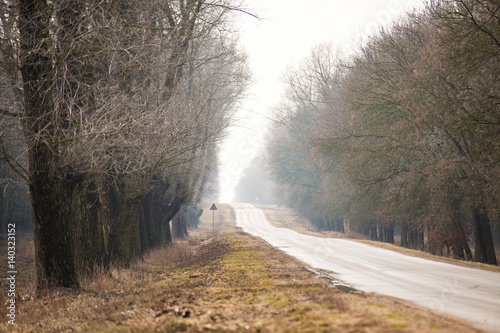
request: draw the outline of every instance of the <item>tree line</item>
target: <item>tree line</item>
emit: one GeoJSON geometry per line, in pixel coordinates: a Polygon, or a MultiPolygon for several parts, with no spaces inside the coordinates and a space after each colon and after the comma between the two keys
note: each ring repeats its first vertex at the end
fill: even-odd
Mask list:
{"type": "Polygon", "coordinates": [[[92,274],[96,268],[108,268],[111,262],[126,265],[149,249],[168,244],[172,239],[171,232],[180,237],[187,234],[187,225],[196,224],[201,212],[198,206],[204,195],[217,181],[217,145],[231,121],[236,106],[249,80],[245,57],[238,49],[231,21],[234,14],[242,11],[240,4],[230,0],[163,0],[129,1],[59,0],[53,1],[5,0],[0,2],[0,155],[2,206],[11,207],[13,191],[7,188],[28,189],[35,242],[37,285],[39,289],[49,286],[78,287],[80,276],[92,274]]]}
{"type": "Polygon", "coordinates": [[[277,118],[267,145],[268,165],[282,202],[296,209],[320,229],[343,231],[345,226],[372,239],[394,243],[395,231],[401,235],[400,246],[429,250],[439,254],[446,252],[459,258],[497,264],[491,228],[498,226],[500,214],[500,111],[500,4],[492,0],[444,0],[427,2],[425,9],[408,14],[390,26],[382,28],[348,56],[328,44],[318,45],[303,63],[285,74],[286,91],[276,110],[277,118]]]}

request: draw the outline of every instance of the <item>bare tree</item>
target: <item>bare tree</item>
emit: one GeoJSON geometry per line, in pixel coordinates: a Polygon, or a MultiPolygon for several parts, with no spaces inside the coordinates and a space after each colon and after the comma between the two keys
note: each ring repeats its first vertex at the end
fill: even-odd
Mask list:
{"type": "MultiPolygon", "coordinates": [[[[221,137],[248,77],[244,67],[245,58],[237,53],[235,43],[225,36],[225,16],[239,8],[228,1],[117,1],[113,2],[77,1],[2,2],[1,74],[8,88],[2,89],[14,103],[1,109],[2,125],[8,123],[5,117],[20,119],[27,143],[28,168],[8,150],[2,141],[2,158],[27,179],[30,188],[37,259],[37,280],[39,289],[51,284],[71,287],[78,285],[78,274],[91,273],[95,265],[105,265],[111,260],[127,263],[149,247],[157,245],[163,238],[155,239],[155,229],[163,229],[166,242],[168,219],[154,223],[153,193],[165,199],[172,216],[183,205],[199,198],[197,187],[202,186],[207,168],[207,153],[215,151],[207,147],[221,137]],[[217,43],[218,49],[209,47],[217,37],[226,44],[217,43]],[[154,190],[159,184],[164,184],[163,190],[154,190]]],[[[2,127],[2,140],[9,139],[2,127]]]]}
{"type": "Polygon", "coordinates": [[[329,91],[337,85],[342,74],[342,68],[338,55],[331,45],[323,44],[316,47],[308,58],[297,68],[286,73],[285,80],[287,87],[281,103],[277,108],[277,119],[273,126],[267,148],[268,163],[272,179],[278,184],[278,198],[285,204],[293,207],[320,229],[343,231],[343,220],[341,215],[322,204],[325,193],[323,183],[324,161],[315,154],[312,148],[312,142],[314,130],[319,125],[321,110],[332,107],[329,91]]]}

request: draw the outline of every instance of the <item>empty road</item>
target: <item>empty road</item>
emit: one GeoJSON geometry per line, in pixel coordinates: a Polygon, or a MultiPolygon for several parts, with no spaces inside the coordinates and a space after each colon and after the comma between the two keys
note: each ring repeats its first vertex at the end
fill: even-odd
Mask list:
{"type": "Polygon", "coordinates": [[[233,204],[238,226],[250,234],[260,237],[272,245],[299,259],[312,267],[332,271],[339,280],[359,290],[378,293],[412,301],[417,304],[468,320],[480,328],[500,332],[500,273],[469,268],[408,256],[395,252],[344,239],[322,238],[301,234],[285,228],[277,228],[269,224],[262,210],[248,204],[233,204]]]}

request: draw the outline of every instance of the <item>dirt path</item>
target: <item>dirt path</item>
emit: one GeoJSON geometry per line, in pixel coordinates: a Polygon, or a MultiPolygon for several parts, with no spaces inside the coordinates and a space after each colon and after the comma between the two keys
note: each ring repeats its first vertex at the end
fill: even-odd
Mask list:
{"type": "MultiPolygon", "coordinates": [[[[150,332],[154,331],[221,332],[235,331],[250,332],[475,332],[481,332],[465,323],[395,299],[372,294],[349,293],[332,287],[330,281],[318,278],[305,267],[303,263],[270,246],[262,240],[250,236],[235,228],[232,212],[227,206],[219,205],[216,214],[216,237],[212,237],[212,212],[207,211],[202,217],[203,222],[187,241],[179,242],[172,248],[154,251],[127,269],[114,269],[111,274],[102,274],[95,279],[83,282],[81,291],[57,289],[36,298],[30,291],[29,281],[24,281],[19,301],[17,326],[13,329],[2,319],[0,331],[29,332],[96,332],[150,332]]],[[[19,276],[31,276],[33,262],[26,260],[19,276]]],[[[5,318],[5,309],[1,308],[1,318],[5,318]]],[[[2,305],[5,299],[2,291],[2,305]]]]}

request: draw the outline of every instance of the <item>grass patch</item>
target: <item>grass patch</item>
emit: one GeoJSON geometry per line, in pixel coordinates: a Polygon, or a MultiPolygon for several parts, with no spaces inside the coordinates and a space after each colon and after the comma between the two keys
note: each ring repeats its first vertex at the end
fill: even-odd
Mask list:
{"type": "Polygon", "coordinates": [[[369,302],[367,303],[366,304],[366,305],[379,307],[382,308],[387,307],[384,305],[379,303],[369,302]]]}
{"type": "Polygon", "coordinates": [[[442,328],[441,325],[435,323],[431,323],[430,322],[429,327],[435,329],[440,329],[442,328]]]}

